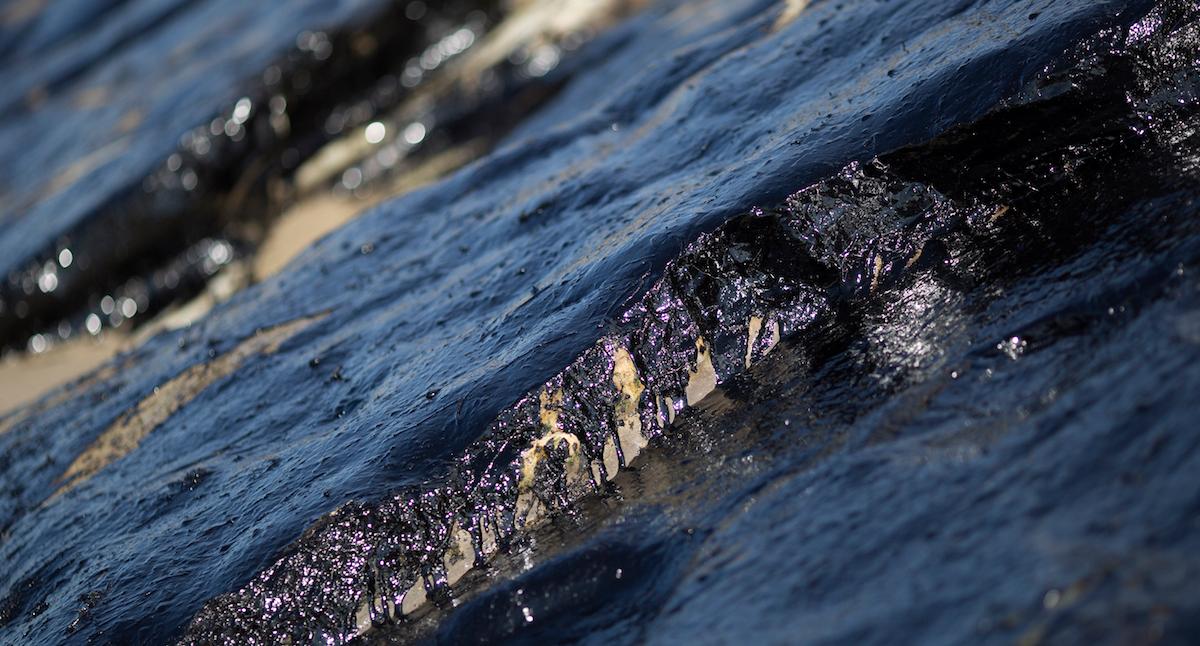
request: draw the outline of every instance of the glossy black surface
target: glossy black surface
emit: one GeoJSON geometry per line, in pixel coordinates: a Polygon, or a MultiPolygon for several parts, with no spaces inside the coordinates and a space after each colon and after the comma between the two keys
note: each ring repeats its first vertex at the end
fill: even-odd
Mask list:
{"type": "Polygon", "coordinates": [[[659,2],[590,45],[607,53],[488,156],[434,186],[384,204],[323,240],[277,277],[242,293],[190,330],[160,335],[101,375],[12,417],[0,438],[0,561],[0,639],[6,642],[165,641],[185,635],[196,643],[338,640],[355,635],[357,604],[423,582],[440,606],[423,624],[382,628],[366,638],[732,641],[747,635],[778,641],[954,642],[1042,637],[1072,641],[1195,637],[1198,487],[1195,412],[1197,333],[1197,5],[1120,1],[817,2],[776,30],[779,2],[659,2]],[[556,452],[532,485],[563,530],[541,550],[513,517],[523,448],[541,435],[539,393],[564,392],[559,419],[594,462],[612,425],[614,349],[601,338],[628,345],[645,390],[638,402],[643,428],[658,438],[612,484],[581,492],[554,480],[570,465],[556,452]],[[71,462],[154,390],[194,366],[232,356],[258,331],[314,316],[270,352],[255,352],[156,426],[128,453],[55,495],[71,462]],[[441,563],[454,524],[479,532],[484,514],[502,517],[495,578],[476,572],[457,587],[442,585],[441,563]],[[716,413],[682,410],[699,334],[731,402],[716,413]],[[745,342],[749,316],[779,323],[784,342],[777,349],[745,342]],[[683,420],[663,425],[667,396],[683,420]]]}

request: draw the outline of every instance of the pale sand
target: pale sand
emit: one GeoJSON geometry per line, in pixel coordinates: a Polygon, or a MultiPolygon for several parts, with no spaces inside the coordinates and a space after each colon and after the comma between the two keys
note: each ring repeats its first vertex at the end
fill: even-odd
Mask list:
{"type": "Polygon", "coordinates": [[[4,415],[36,400],[46,393],[83,375],[92,371],[117,354],[126,344],[129,336],[113,333],[97,338],[84,338],[62,344],[40,354],[25,354],[9,357],[0,362],[0,415],[4,415]]]}
{"type": "Polygon", "coordinates": [[[212,280],[207,290],[187,303],[169,309],[131,335],[120,330],[107,331],[99,337],[76,338],[53,346],[41,354],[24,353],[0,360],[0,417],[32,403],[56,388],[91,372],[119,353],[134,348],[161,331],[186,327],[202,317],[215,306],[252,282],[262,281],[280,270],[317,240],[351,220],[368,207],[386,198],[437,178],[472,158],[464,154],[448,165],[444,156],[431,160],[433,168],[418,169],[386,189],[361,197],[320,193],[309,196],[291,207],[274,223],[251,262],[252,266],[233,264],[212,280]]]}
{"type": "Polygon", "coordinates": [[[367,204],[362,200],[325,193],[311,196],[288,209],[271,227],[253,259],[253,276],[256,281],[260,281],[276,273],[317,240],[354,218],[367,204]]]}

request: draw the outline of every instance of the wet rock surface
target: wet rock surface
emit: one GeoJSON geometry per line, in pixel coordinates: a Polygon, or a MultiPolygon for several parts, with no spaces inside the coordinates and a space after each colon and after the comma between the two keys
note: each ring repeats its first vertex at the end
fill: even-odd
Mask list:
{"type": "Polygon", "coordinates": [[[71,8],[18,10],[24,2],[9,3],[1,62],[7,80],[0,103],[5,116],[0,157],[4,177],[0,276],[0,342],[7,348],[40,349],[63,332],[104,329],[163,306],[161,291],[191,290],[231,259],[232,247],[213,257],[206,246],[189,251],[189,247],[223,233],[221,193],[233,188],[230,167],[252,163],[250,148],[270,146],[278,137],[266,121],[268,92],[294,101],[321,87],[297,89],[295,76],[282,88],[282,70],[287,67],[320,69],[333,50],[323,27],[364,21],[382,2],[300,3],[248,6],[219,0],[210,2],[75,2],[71,8]],[[253,86],[263,88],[260,104],[235,106],[253,86]],[[276,25],[277,29],[238,28],[256,23],[276,25]],[[174,180],[167,183],[152,181],[159,173],[174,180]]]}
{"type": "MultiPolygon", "coordinates": [[[[541,35],[529,29],[518,36],[483,39],[505,17],[529,23],[529,12],[485,0],[458,0],[430,5],[415,1],[247,7],[216,1],[197,6],[95,8],[106,22],[101,34],[67,32],[67,42],[31,40],[0,61],[19,79],[8,91],[10,146],[0,153],[14,187],[0,216],[10,225],[0,275],[0,350],[41,352],[68,339],[145,323],[161,310],[197,294],[217,274],[253,255],[277,215],[298,200],[334,183],[354,195],[397,175],[419,175],[421,162],[458,147],[483,151],[556,91],[588,59],[570,55],[598,29],[637,3],[631,0],[597,2],[595,25],[568,23],[541,35]],[[170,65],[159,70],[147,52],[171,42],[170,65]],[[56,146],[44,143],[51,128],[81,134],[56,146]],[[459,60],[482,39],[484,53],[459,60]],[[545,51],[554,57],[535,66],[529,59],[545,51]],[[237,26],[243,22],[275,25],[271,30],[237,26]],[[40,183],[21,176],[36,167],[40,183]],[[30,154],[47,156],[30,167],[30,154]]],[[[39,27],[54,23],[55,12],[37,12],[19,19],[39,27]]],[[[439,163],[449,171],[470,159],[439,163]]],[[[578,9],[580,2],[565,0],[561,9],[578,9]]]]}
{"type": "Polygon", "coordinates": [[[609,56],[582,71],[492,154],[434,186],[384,204],[321,242],[279,276],[240,294],[191,329],[161,335],[62,392],[0,421],[0,555],[15,567],[0,584],[0,633],[6,641],[165,641],[241,643],[507,639],[726,641],[749,635],[778,641],[1182,641],[1196,638],[1197,444],[1192,437],[1197,346],[1199,26],[1195,2],[879,2],[814,2],[784,25],[779,2],[657,3],[595,41],[609,56]]]}

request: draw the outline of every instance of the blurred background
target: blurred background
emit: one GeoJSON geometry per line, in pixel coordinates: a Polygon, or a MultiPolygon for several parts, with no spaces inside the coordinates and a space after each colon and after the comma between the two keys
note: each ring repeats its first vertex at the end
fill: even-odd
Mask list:
{"type": "Polygon", "coordinates": [[[7,0],[0,8],[0,250],[0,415],[87,371],[160,330],[187,326],[218,302],[274,273],[315,240],[379,201],[423,185],[481,156],[527,115],[554,95],[583,64],[580,47],[644,4],[643,0],[310,0],[248,3],[230,0],[7,0]]]}

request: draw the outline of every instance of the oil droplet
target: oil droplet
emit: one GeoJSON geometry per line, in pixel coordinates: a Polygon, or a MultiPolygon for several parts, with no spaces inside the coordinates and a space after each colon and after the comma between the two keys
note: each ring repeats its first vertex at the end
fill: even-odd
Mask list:
{"type": "Polygon", "coordinates": [[[37,354],[44,352],[47,348],[48,344],[45,338],[42,334],[37,334],[30,338],[28,345],[29,349],[32,353],[37,354]]]}
{"type": "Polygon", "coordinates": [[[376,121],[371,123],[365,128],[364,135],[367,142],[371,144],[377,144],[383,141],[386,135],[386,127],[382,122],[376,121]]]}
{"type": "Polygon", "coordinates": [[[410,145],[416,145],[422,142],[427,134],[426,128],[421,122],[413,122],[405,128],[403,135],[404,141],[410,145]]]}
{"type": "Polygon", "coordinates": [[[232,114],[232,121],[239,125],[246,122],[250,115],[252,107],[252,103],[250,99],[246,97],[243,97],[238,100],[232,114]]]}

